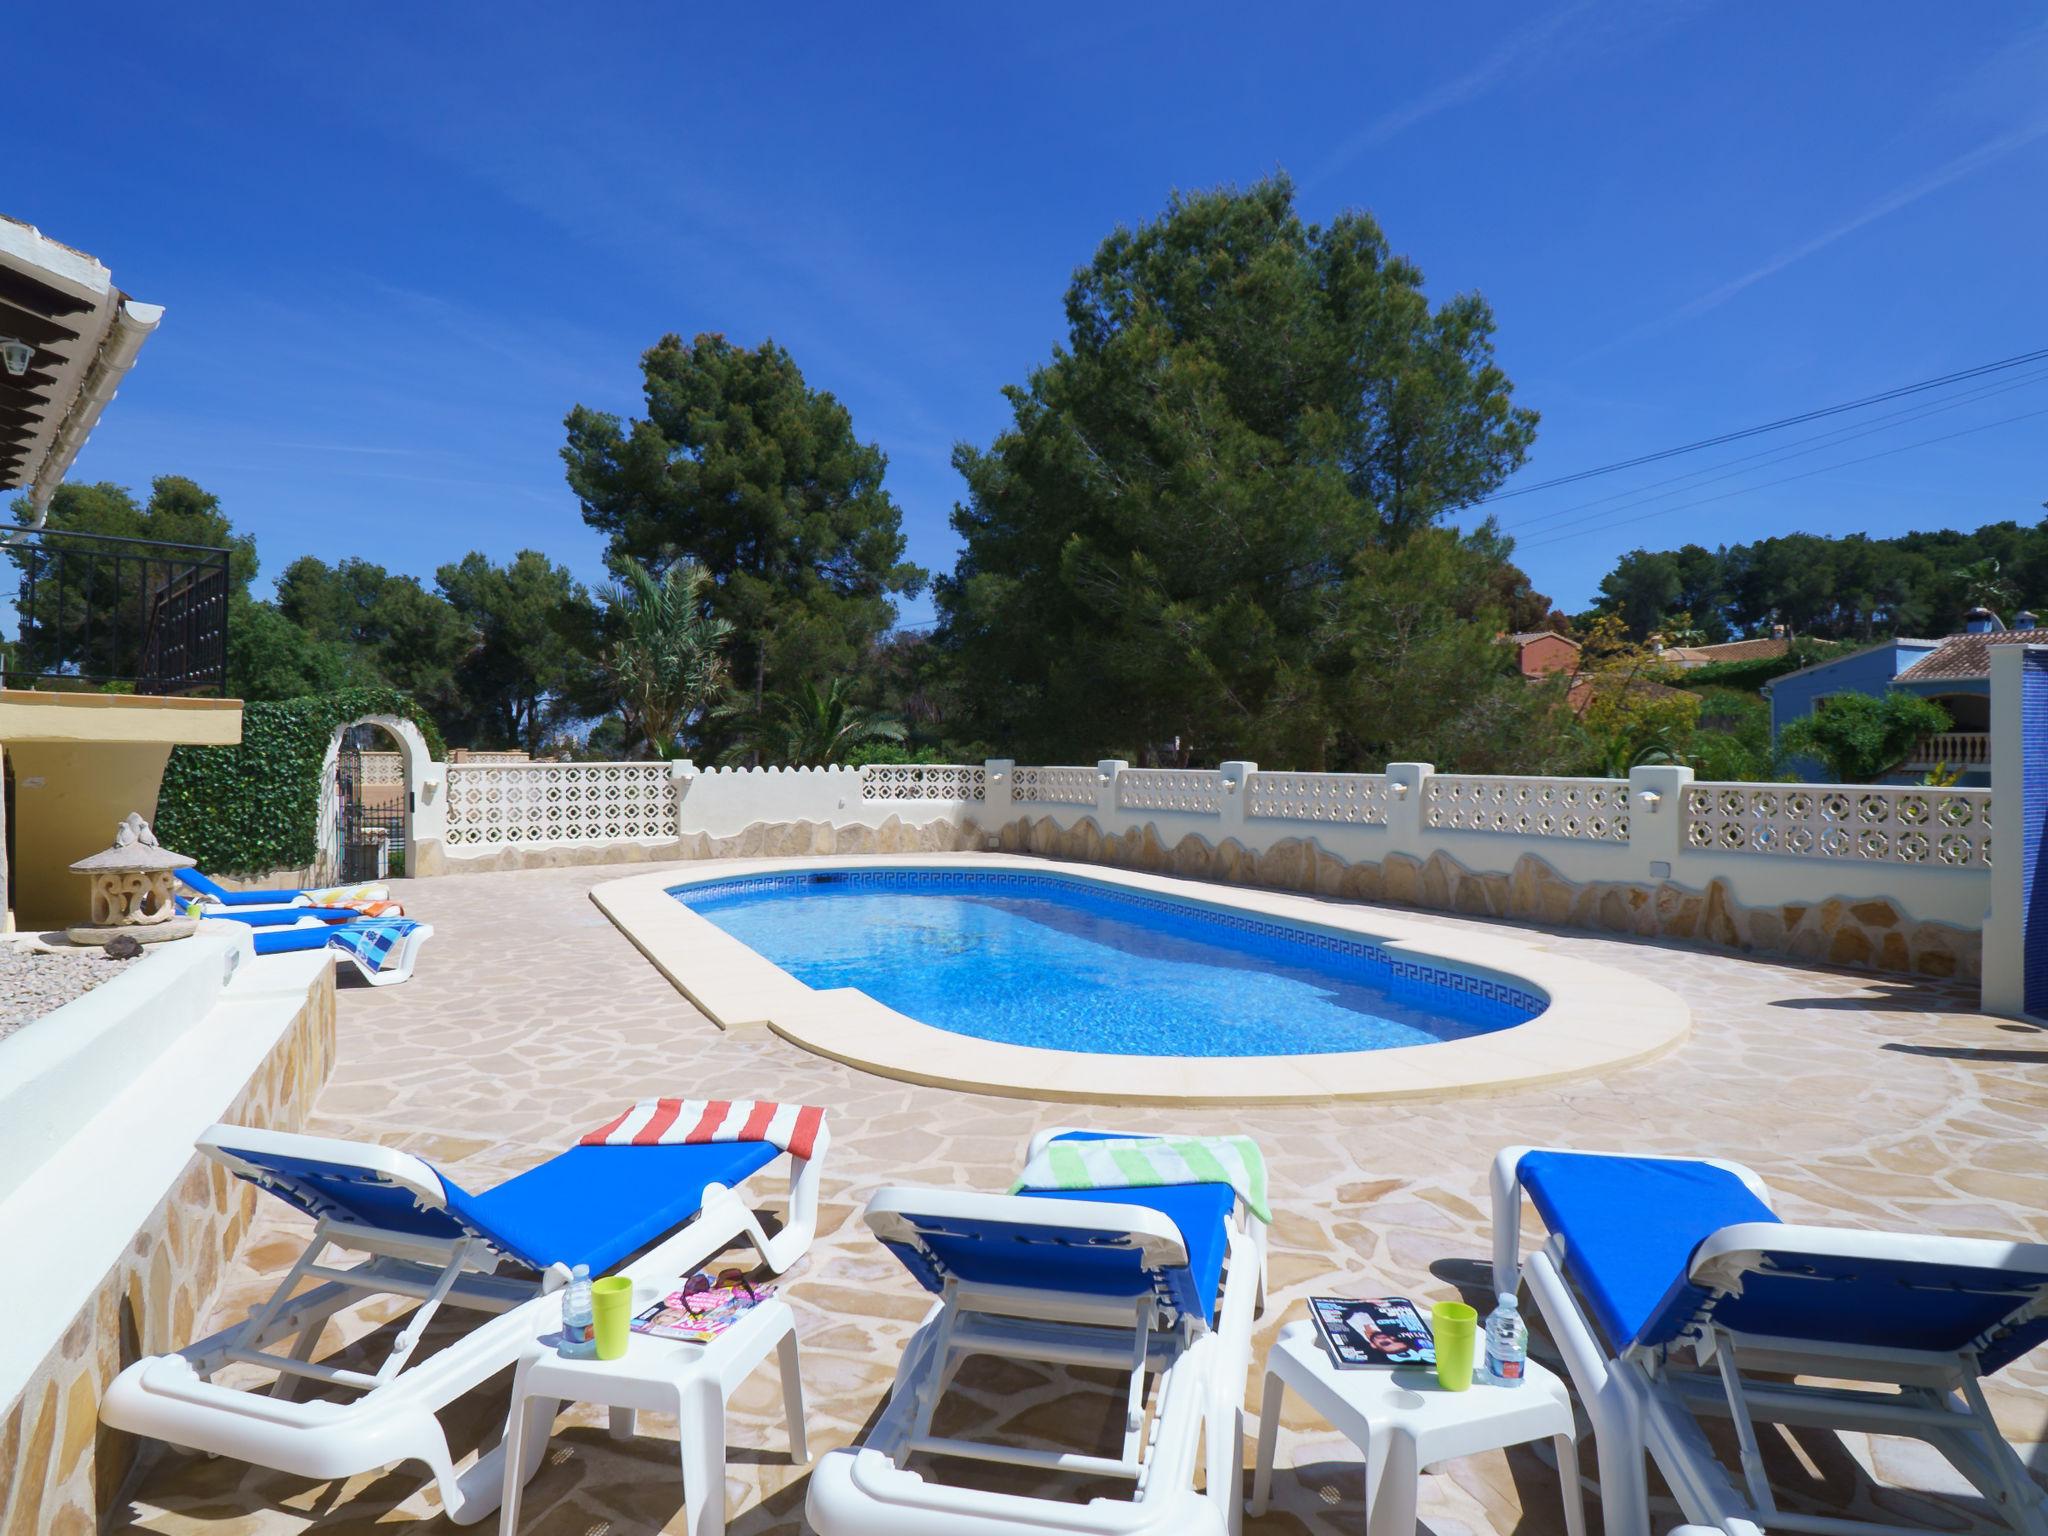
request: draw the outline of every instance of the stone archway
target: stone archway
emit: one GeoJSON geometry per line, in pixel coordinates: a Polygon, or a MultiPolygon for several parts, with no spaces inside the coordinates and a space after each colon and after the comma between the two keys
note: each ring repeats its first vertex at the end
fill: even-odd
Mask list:
{"type": "Polygon", "coordinates": [[[331,882],[341,881],[344,863],[342,842],[344,815],[339,772],[345,739],[362,727],[374,727],[397,748],[399,785],[388,786],[401,796],[402,854],[397,861],[406,877],[441,874],[443,865],[441,788],[445,780],[445,766],[433,761],[426,739],[411,721],[394,715],[364,715],[335,729],[328,745],[322,767],[322,787],[318,815],[319,878],[331,882]]]}

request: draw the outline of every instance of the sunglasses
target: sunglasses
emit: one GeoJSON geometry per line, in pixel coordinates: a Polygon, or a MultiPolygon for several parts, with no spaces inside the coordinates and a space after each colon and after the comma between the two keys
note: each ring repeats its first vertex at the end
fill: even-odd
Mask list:
{"type": "Polygon", "coordinates": [[[751,1303],[758,1303],[759,1297],[743,1272],[736,1268],[729,1268],[719,1272],[715,1279],[704,1271],[696,1271],[685,1280],[681,1289],[681,1297],[684,1308],[691,1317],[701,1317],[708,1308],[699,1309],[692,1297],[714,1296],[720,1290],[735,1289],[743,1293],[751,1303]]]}

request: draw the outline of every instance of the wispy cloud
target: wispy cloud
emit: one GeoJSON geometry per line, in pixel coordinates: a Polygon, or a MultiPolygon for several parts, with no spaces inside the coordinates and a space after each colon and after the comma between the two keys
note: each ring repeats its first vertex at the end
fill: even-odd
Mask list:
{"type": "Polygon", "coordinates": [[[1595,0],[1572,0],[1567,4],[1524,25],[1464,73],[1369,122],[1342,141],[1332,153],[1302,181],[1305,188],[1311,188],[1339,172],[1369,150],[1387,142],[1425,120],[1464,105],[1486,94],[1512,74],[1531,71],[1551,56],[1554,44],[1569,24],[1589,10],[1595,0]]]}
{"type": "Polygon", "coordinates": [[[1587,354],[1591,356],[1665,330],[1717,308],[1749,288],[1878,221],[1888,217],[2048,136],[2048,115],[1985,141],[1928,172],[1898,184],[1850,217],[1780,251],[1757,266],[1662,315],[1631,330],[1587,354]]]}
{"type": "Polygon", "coordinates": [[[368,456],[419,457],[422,450],[410,448],[372,445],[299,441],[264,440],[253,445],[298,451],[309,451],[368,456]]]}

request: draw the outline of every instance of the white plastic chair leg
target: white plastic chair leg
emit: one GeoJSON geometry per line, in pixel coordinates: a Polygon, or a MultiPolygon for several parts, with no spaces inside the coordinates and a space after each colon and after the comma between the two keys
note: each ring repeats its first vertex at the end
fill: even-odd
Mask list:
{"type": "Polygon", "coordinates": [[[1260,1406],[1260,1426],[1249,1512],[1255,1517],[1265,1514],[1269,1503],[1273,1466],[1276,1455],[1280,1413],[1286,1390],[1284,1381],[1276,1374],[1269,1373],[1266,1378],[1260,1406]]]}
{"type": "Polygon", "coordinates": [[[687,1381],[678,1392],[678,1419],[686,1536],[723,1536],[725,1529],[725,1445],[724,1402],[716,1381],[700,1376],[687,1381]]]}
{"type": "Polygon", "coordinates": [[[1416,1528],[1419,1469],[1415,1442],[1408,1434],[1372,1434],[1367,1457],[1367,1490],[1368,1528],[1372,1536],[1414,1536],[1416,1528]]]}
{"type": "Polygon", "coordinates": [[[1582,1487],[1575,1440],[1570,1435],[1558,1435],[1553,1438],[1557,1467],[1561,1484],[1567,1536],[1586,1536],[1582,1487]]]}
{"type": "Polygon", "coordinates": [[[1595,1441],[1605,1536],[1637,1536],[1650,1528],[1645,1451],[1638,1432],[1622,1411],[1608,1411],[1595,1424],[1595,1441]]]}
{"type": "Polygon", "coordinates": [[[800,1346],[792,1323],[779,1342],[778,1349],[786,1422],[792,1461],[798,1464],[808,1463],[810,1459],[808,1448],[800,1364],[800,1346]]]}

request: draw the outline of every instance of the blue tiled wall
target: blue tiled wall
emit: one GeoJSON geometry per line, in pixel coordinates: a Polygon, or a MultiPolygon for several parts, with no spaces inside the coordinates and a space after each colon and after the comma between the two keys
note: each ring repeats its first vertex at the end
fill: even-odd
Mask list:
{"type": "Polygon", "coordinates": [[[2028,648],[2023,656],[2020,721],[2022,748],[2019,812],[2022,818],[2021,929],[2024,965],[2024,1008],[2036,1016],[2048,1011],[2048,863],[2043,860],[2043,826],[2048,817],[2048,653],[2028,648]]]}

